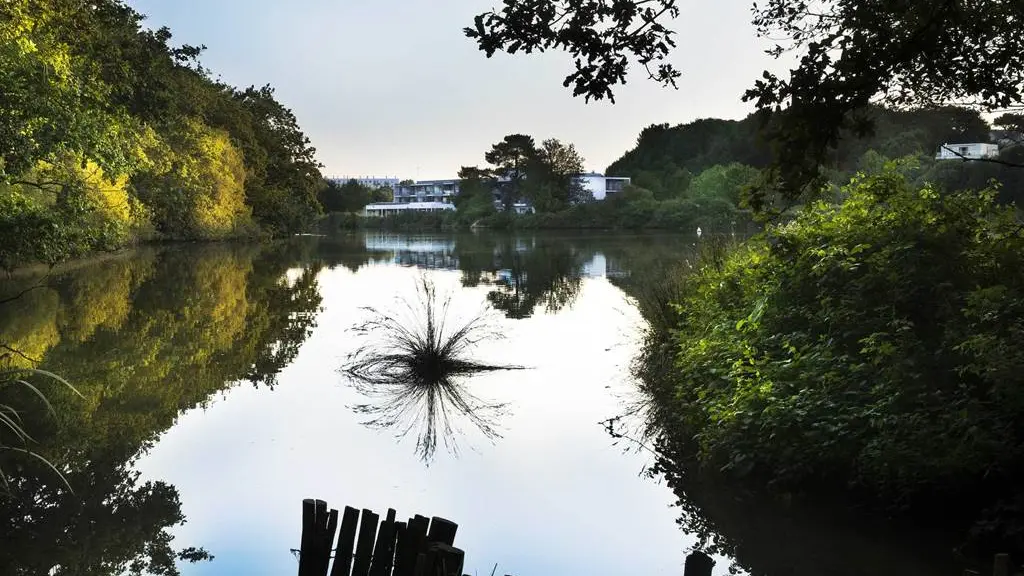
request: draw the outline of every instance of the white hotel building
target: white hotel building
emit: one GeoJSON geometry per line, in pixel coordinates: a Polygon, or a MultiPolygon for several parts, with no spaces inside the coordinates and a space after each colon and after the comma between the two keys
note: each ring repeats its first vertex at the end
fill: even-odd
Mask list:
{"type": "MultiPolygon", "coordinates": [[[[365,208],[365,215],[370,216],[382,216],[402,211],[420,211],[435,212],[456,210],[452,199],[459,193],[459,179],[446,179],[444,180],[430,180],[404,184],[394,183],[394,202],[368,204],[365,208]]],[[[621,191],[631,180],[627,177],[610,177],[594,172],[577,175],[577,180],[599,201],[621,191]]],[[[517,212],[526,212],[529,208],[525,204],[516,206],[517,212]]]]}

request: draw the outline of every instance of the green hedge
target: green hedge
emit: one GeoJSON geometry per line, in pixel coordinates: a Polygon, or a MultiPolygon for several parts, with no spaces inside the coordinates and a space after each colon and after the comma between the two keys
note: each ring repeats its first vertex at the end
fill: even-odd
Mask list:
{"type": "Polygon", "coordinates": [[[699,226],[705,229],[727,229],[732,225],[745,225],[750,222],[749,213],[738,209],[728,201],[719,199],[673,200],[658,201],[651,198],[642,197],[628,200],[612,198],[602,201],[576,205],[560,212],[527,214],[515,216],[500,214],[481,220],[481,225],[492,228],[551,229],[625,229],[629,230],[650,229],[685,231],[693,231],[699,226]]]}

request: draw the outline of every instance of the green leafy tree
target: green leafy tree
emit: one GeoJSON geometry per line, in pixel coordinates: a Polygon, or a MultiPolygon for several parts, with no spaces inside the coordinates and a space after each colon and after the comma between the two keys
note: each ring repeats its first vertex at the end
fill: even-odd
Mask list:
{"type": "Polygon", "coordinates": [[[492,215],[495,211],[494,204],[494,192],[497,187],[497,180],[491,171],[477,167],[463,167],[458,171],[459,183],[459,192],[453,199],[460,220],[471,224],[482,218],[492,215]]]}
{"type": "Polygon", "coordinates": [[[170,141],[150,148],[149,155],[154,161],[152,169],[138,172],[133,179],[133,186],[140,200],[151,210],[158,230],[168,237],[198,239],[221,238],[235,235],[249,227],[251,209],[246,203],[246,169],[242,152],[234,145],[226,132],[212,129],[198,122],[187,122],[177,130],[170,141]]]}
{"type": "Polygon", "coordinates": [[[760,176],[760,171],[755,168],[737,163],[733,163],[726,165],[717,165],[704,170],[693,179],[688,189],[688,196],[695,198],[717,198],[726,200],[735,205],[739,205],[743,191],[747,187],[757,182],[760,176]]]}
{"type": "Polygon", "coordinates": [[[150,226],[171,237],[217,237],[253,233],[249,213],[266,233],[283,234],[303,229],[320,210],[316,195],[322,182],[314,150],[300,130],[292,112],[275,99],[271,88],[238,90],[212,79],[198,61],[203,47],[172,46],[169,29],[143,30],[143,16],[119,0],[71,1],[12,0],[4,4],[0,30],[0,79],[6,87],[0,95],[0,219],[19,234],[8,238],[1,257],[9,266],[33,261],[51,263],[93,251],[120,247],[146,237],[150,226]],[[217,146],[194,135],[216,133],[217,146]]]}
{"type": "Polygon", "coordinates": [[[586,196],[582,186],[575,177],[583,173],[583,159],[572,144],[564,144],[556,139],[548,139],[543,141],[535,156],[530,163],[529,173],[525,188],[525,195],[537,211],[550,212],[564,209],[576,201],[585,200],[586,196]]]}
{"type": "Polygon", "coordinates": [[[315,150],[301,130],[293,113],[274,99],[272,87],[265,86],[258,89],[251,87],[243,91],[236,91],[234,97],[250,115],[256,127],[255,138],[266,159],[266,164],[261,173],[257,172],[256,182],[246,190],[254,219],[276,233],[304,229],[321,210],[316,196],[322,184],[321,166],[315,159],[315,150]]]}
{"type": "Polygon", "coordinates": [[[327,212],[345,212],[352,213],[362,211],[367,204],[378,202],[389,202],[393,200],[393,191],[387,187],[377,188],[371,188],[354,179],[350,180],[342,184],[329,180],[324,182],[323,187],[318,194],[320,203],[327,212]]]}
{"type": "Polygon", "coordinates": [[[523,192],[523,181],[527,176],[528,166],[537,158],[537,148],[533,138],[522,134],[513,134],[505,137],[499,142],[493,145],[490,151],[485,154],[485,160],[493,166],[493,171],[498,177],[501,202],[506,210],[511,209],[513,205],[521,199],[523,192]]]}

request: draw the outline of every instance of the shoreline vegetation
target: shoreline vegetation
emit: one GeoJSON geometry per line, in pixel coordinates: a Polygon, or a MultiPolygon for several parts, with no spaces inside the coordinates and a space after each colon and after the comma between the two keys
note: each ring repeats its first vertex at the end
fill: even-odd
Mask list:
{"type": "Polygon", "coordinates": [[[0,156],[0,267],[8,271],[25,264],[51,264],[152,241],[175,240],[263,239],[305,230],[321,210],[316,197],[324,182],[313,149],[292,112],[276,100],[271,86],[238,88],[222,83],[199,62],[203,47],[173,45],[169,29],[144,30],[142,15],[117,0],[102,0],[88,5],[14,0],[0,26],[0,68],[6,72],[5,114],[0,117],[0,132],[6,141],[0,156]]]}
{"type": "Polygon", "coordinates": [[[698,261],[646,281],[634,296],[648,324],[645,345],[634,366],[636,377],[651,400],[645,439],[658,447],[657,472],[663,474],[683,502],[704,474],[731,484],[741,493],[752,490],[763,498],[809,502],[841,500],[845,505],[875,518],[897,518],[951,534],[950,561],[987,557],[996,552],[1020,553],[1024,494],[1017,479],[1024,461],[1024,434],[1019,425],[1024,409],[1024,358],[1017,345],[1024,334],[1024,237],[1017,207],[999,202],[1000,188],[946,193],[930,185],[916,185],[895,162],[877,172],[858,176],[842,189],[842,203],[819,201],[807,206],[786,223],[768,225],[763,232],[743,242],[706,241],[698,261]]]}

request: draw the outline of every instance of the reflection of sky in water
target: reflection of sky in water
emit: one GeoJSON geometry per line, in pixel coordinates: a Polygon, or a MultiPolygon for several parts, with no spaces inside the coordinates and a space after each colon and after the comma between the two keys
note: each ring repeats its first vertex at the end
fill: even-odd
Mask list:
{"type": "MultiPolygon", "coordinates": [[[[183,574],[293,574],[298,565],[287,549],[299,546],[301,499],[316,496],[336,508],[346,505],[383,512],[393,506],[402,518],[417,514],[444,516],[460,524],[456,545],[467,551],[466,573],[488,575],[496,562],[499,574],[522,576],[561,574],[681,574],[685,553],[692,540],[677,529],[673,495],[667,487],[639,475],[650,457],[618,449],[597,422],[620,413],[622,395],[630,393],[627,370],[639,317],[617,289],[602,279],[587,279],[573,308],[520,320],[501,320],[507,339],[480,345],[478,360],[525,364],[531,370],[483,374],[472,378],[467,386],[484,400],[510,402],[510,413],[497,424],[503,435],[493,446],[472,432],[456,439],[462,451],[457,460],[441,448],[429,469],[415,455],[412,435],[399,445],[390,433],[367,430],[347,407],[361,400],[336,371],[354,344],[345,330],[358,319],[360,306],[391,306],[396,293],[414,290],[415,268],[368,267],[355,274],[340,268],[320,274],[324,311],[296,361],[282,372],[279,386],[273,391],[243,384],[226,392],[206,409],[187,412],[138,465],[145,476],[177,485],[188,523],[177,531],[177,546],[204,546],[217,557],[214,562],[184,567],[183,574]]],[[[439,290],[460,290],[454,298],[455,315],[467,314],[484,303],[487,288],[458,289],[459,273],[431,271],[439,290]]],[[[727,562],[719,561],[715,574],[725,574],[727,562]]]]}

